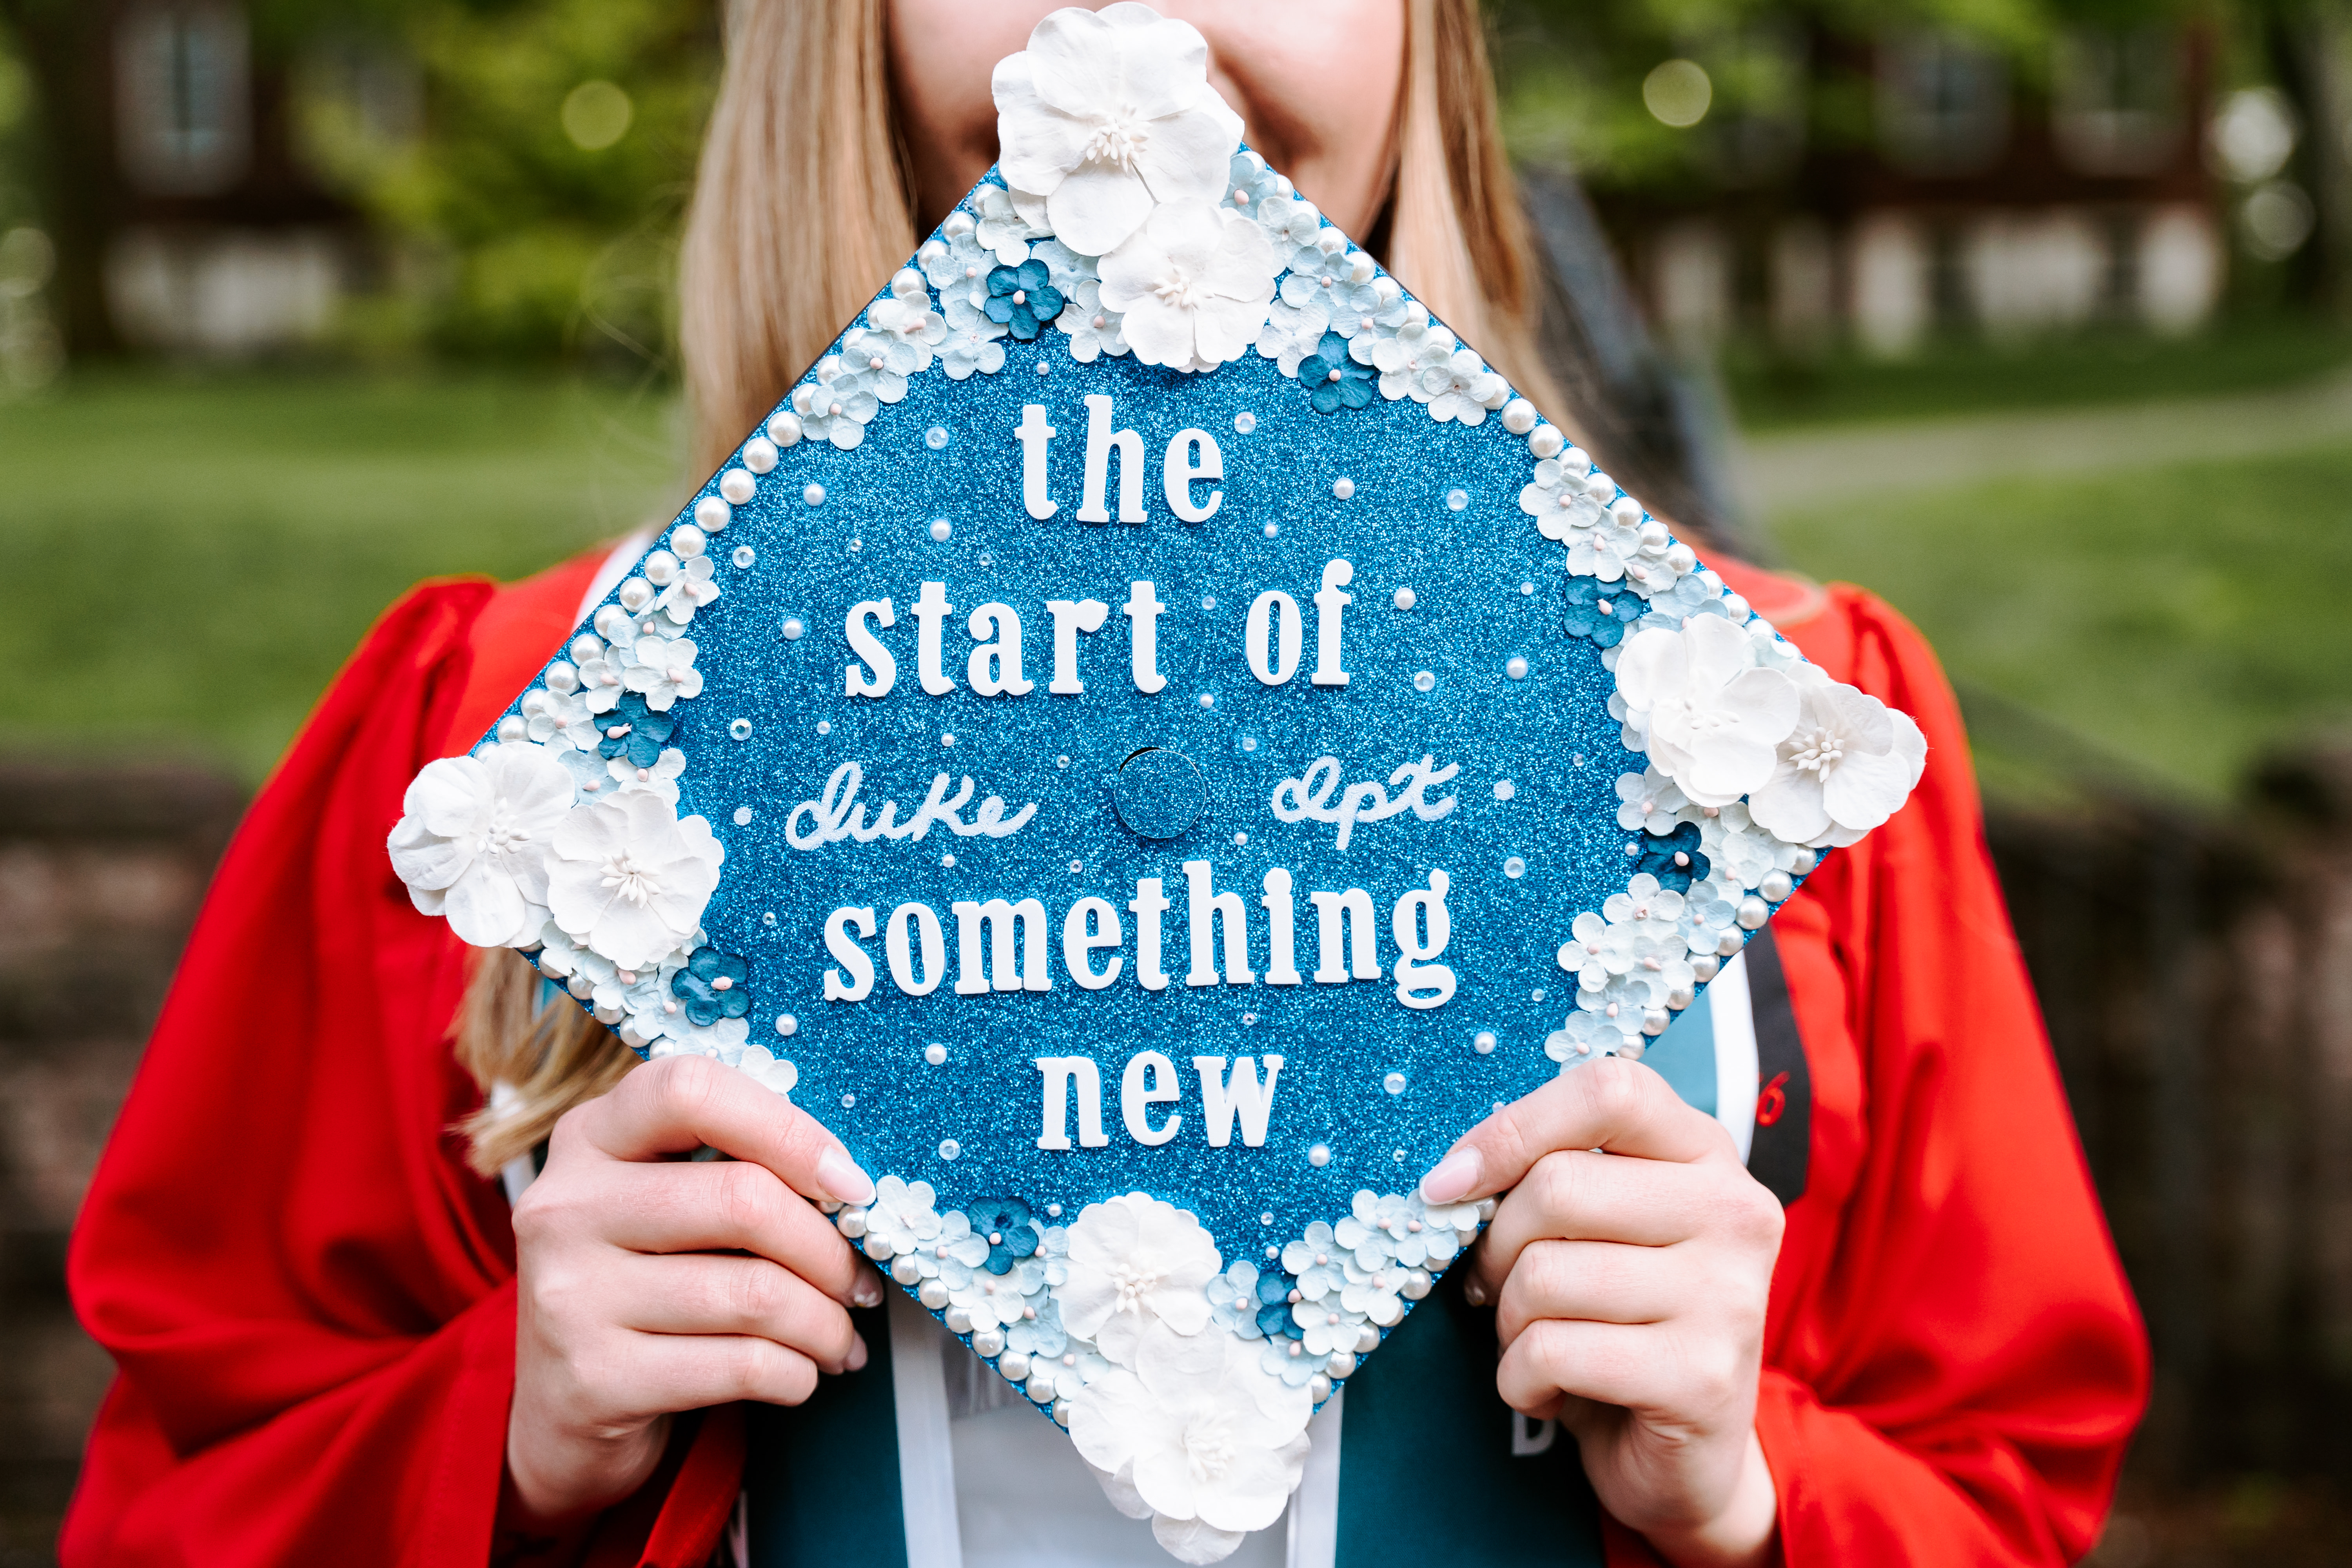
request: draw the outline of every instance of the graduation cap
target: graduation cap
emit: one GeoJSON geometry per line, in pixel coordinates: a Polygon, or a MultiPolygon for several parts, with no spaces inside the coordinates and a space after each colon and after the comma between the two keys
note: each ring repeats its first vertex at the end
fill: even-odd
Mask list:
{"type": "Polygon", "coordinates": [[[1199,33],[1126,5],[1053,15],[994,74],[1003,156],[548,664],[473,753],[424,770],[390,849],[417,903],[475,944],[517,946],[641,1052],[711,1055],[796,1098],[880,1178],[874,1204],[837,1214],[840,1228],[1060,1425],[1119,1500],[1190,1561],[1212,1561],[1276,1518],[1301,1474],[1307,1419],[1468,1245],[1489,1209],[1423,1203],[1416,1177],[1493,1108],[1601,1056],[1638,1058],[1817,863],[1899,806],[1925,757],[1911,721],[1823,675],[1262,158],[1209,82],[1199,33]],[[1220,1475],[1176,1481],[1151,1456],[1205,1410],[1226,1423],[1233,1453],[1220,1475]]]}

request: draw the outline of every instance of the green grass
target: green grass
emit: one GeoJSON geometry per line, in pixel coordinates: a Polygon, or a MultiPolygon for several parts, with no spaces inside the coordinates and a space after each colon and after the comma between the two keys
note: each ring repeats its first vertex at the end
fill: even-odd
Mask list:
{"type": "Polygon", "coordinates": [[[2263,458],[2067,479],[2006,479],[1996,489],[1904,496],[1777,519],[1774,532],[1789,561],[1810,574],[1861,582],[1884,595],[1929,635],[1954,677],[2042,714],[2185,794],[2217,801],[2234,790],[2247,763],[2269,743],[2352,721],[2352,614],[2345,613],[2346,584],[2352,581],[2352,446],[2263,458]]]}
{"type": "Polygon", "coordinates": [[[2352,364],[2352,330],[2333,323],[2282,317],[2236,322],[2193,339],[2168,341],[2111,331],[2086,333],[2075,339],[2013,348],[1980,342],[1938,343],[1908,360],[1886,362],[1844,353],[1808,363],[1748,348],[1727,352],[1723,367],[1727,393],[1743,427],[1754,431],[1857,421],[1891,421],[1951,415],[2213,395],[2286,385],[2352,364]]]}
{"type": "MultiPolygon", "coordinates": [[[[0,405],[0,555],[18,584],[10,616],[0,619],[0,730],[9,749],[197,751],[254,780],[268,768],[373,616],[417,578],[467,570],[516,576],[669,510],[685,493],[672,399],[597,384],[444,375],[390,382],[327,375],[184,380],[152,374],[80,380],[41,403],[0,405]]],[[[2352,574],[2352,445],[2281,457],[1877,499],[1774,520],[1780,548],[1801,571],[1868,584],[1921,624],[1959,679],[2043,714],[2189,795],[2220,799],[2254,753],[2278,738],[2352,720],[2352,617],[2338,607],[2352,574]]]]}
{"type": "Polygon", "coordinates": [[[282,374],[201,380],[149,374],[76,379],[40,402],[0,404],[0,556],[16,580],[13,613],[0,619],[0,664],[16,673],[0,687],[0,727],[15,752],[59,744],[81,752],[156,748],[210,756],[253,781],[268,769],[370,621],[407,585],[426,575],[469,572],[518,576],[670,510],[685,493],[670,397],[610,386],[447,375],[391,380],[282,374]]]}

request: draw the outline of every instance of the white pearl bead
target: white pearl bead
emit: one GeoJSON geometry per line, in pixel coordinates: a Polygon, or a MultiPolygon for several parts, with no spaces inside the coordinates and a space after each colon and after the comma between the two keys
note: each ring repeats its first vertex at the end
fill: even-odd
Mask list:
{"type": "Polygon", "coordinates": [[[731,510],[726,501],[718,497],[703,497],[697,503],[693,513],[695,521],[709,532],[717,532],[724,530],[731,520],[731,510]]]}
{"type": "Polygon", "coordinates": [[[763,437],[755,437],[744,445],[740,458],[745,468],[756,475],[764,475],[774,468],[779,459],[778,448],[774,443],[763,437]]]}
{"type": "Polygon", "coordinates": [[[1524,398],[1512,398],[1502,409],[1500,418],[1504,427],[1513,435],[1526,436],[1535,428],[1538,416],[1533,405],[1524,398]]]}
{"type": "Polygon", "coordinates": [[[778,448],[788,448],[796,444],[803,438],[803,426],[796,415],[788,410],[777,414],[770,419],[766,427],[768,437],[778,448]]]}

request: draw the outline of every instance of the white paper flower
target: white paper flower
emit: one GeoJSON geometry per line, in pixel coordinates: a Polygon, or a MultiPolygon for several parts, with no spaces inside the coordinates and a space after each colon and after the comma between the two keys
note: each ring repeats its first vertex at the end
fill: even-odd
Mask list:
{"type": "Polygon", "coordinates": [[[404,814],[386,841],[392,863],[420,912],[444,916],[457,937],[474,946],[529,945],[545,924],[550,896],[548,849],[573,803],[572,777],[547,749],[524,742],[489,747],[478,755],[441,759],[428,763],[411,783],[404,797],[404,814]]]}
{"type": "Polygon", "coordinates": [[[907,1183],[896,1175],[884,1175],[876,1184],[876,1194],[866,1214],[865,1251],[878,1260],[916,1252],[924,1243],[940,1236],[943,1223],[935,1207],[936,1193],[928,1182],[907,1183]]]}
{"type": "MultiPolygon", "coordinates": [[[[1298,1480],[1309,1447],[1305,1429],[1313,1407],[1307,1392],[1269,1376],[1258,1365],[1259,1350],[1223,1333],[1181,1336],[1157,1323],[1139,1337],[1134,1368],[1114,1367],[1072,1399],[1070,1434],[1082,1457],[1100,1472],[1129,1479],[1138,1498],[1157,1516],[1181,1524],[1195,1521],[1227,1535],[1267,1527],[1280,1515],[1298,1480]]],[[[1240,1543],[1237,1537],[1202,1544],[1221,1551],[1185,1561],[1216,1561],[1240,1543]]]]}
{"type": "Polygon", "coordinates": [[[1285,376],[1297,376],[1300,361],[1317,353],[1322,335],[1333,329],[1328,302],[1310,289],[1293,289],[1296,275],[1285,278],[1277,296],[1270,305],[1266,322],[1257,338],[1255,347],[1260,356],[1276,361],[1285,376]],[[1298,295],[1298,303],[1292,302],[1292,294],[1298,295]]]}
{"type": "Polygon", "coordinates": [[[678,819],[672,808],[653,794],[633,793],[571,809],[555,828],[547,869],[547,904],[563,930],[624,968],[651,965],[695,932],[716,885],[725,851],[698,815],[678,819]]]}
{"type": "Polygon", "coordinates": [[[1101,304],[1099,280],[1090,277],[1078,280],[1055,324],[1070,337],[1069,353],[1078,363],[1092,363],[1106,353],[1115,357],[1129,353],[1129,347],[1123,333],[1123,316],[1101,304]]]}
{"type": "MultiPolygon", "coordinates": [[[[1291,1306],[1291,1316],[1302,1331],[1300,1341],[1308,1355],[1323,1361],[1338,1351],[1354,1351],[1369,1321],[1366,1311],[1348,1302],[1344,1289],[1312,1300],[1303,1300],[1291,1306]]],[[[1401,1317],[1401,1306],[1395,1316],[1401,1317]]]]}
{"type": "Polygon", "coordinates": [[[642,637],[632,647],[622,681],[626,689],[645,695],[646,707],[655,711],[667,711],[679,698],[693,699],[703,689],[703,674],[693,666],[699,651],[697,644],[686,638],[642,637]]]}
{"type": "Polygon", "coordinates": [[[1205,1286],[1223,1268],[1215,1244],[1195,1216],[1164,1201],[1138,1191],[1087,1206],[1069,1228],[1068,1279],[1060,1292],[1064,1322],[1070,1332],[1095,1341],[1113,1361],[1130,1365],[1137,1333],[1148,1323],[1163,1322],[1179,1334],[1197,1335],[1211,1319],[1205,1286]]]}
{"type": "Polygon", "coordinates": [[[1753,822],[1748,805],[1738,803],[1720,808],[1716,816],[1701,820],[1701,847],[1716,872],[1734,886],[1736,905],[1738,892],[1755,887],[1773,869],[1790,870],[1795,859],[1796,847],[1753,822]]]}
{"type": "Polygon", "coordinates": [[[1411,395],[1428,405],[1432,417],[1442,423],[1452,421],[1473,426],[1482,424],[1489,412],[1499,409],[1509,397],[1509,387],[1501,375],[1490,370],[1475,352],[1460,348],[1423,370],[1411,395]]]}
{"type": "Polygon", "coordinates": [[[1607,500],[1613,498],[1617,487],[1603,475],[1595,480],[1588,456],[1573,448],[1536,464],[1531,482],[1522,489],[1519,498],[1520,510],[1537,520],[1538,531],[1546,539],[1570,543],[1578,530],[1588,530],[1600,521],[1607,500]]]}
{"type": "MultiPolygon", "coordinates": [[[[1408,1270],[1451,1260],[1458,1247],[1452,1223],[1434,1219],[1417,1191],[1409,1194],[1380,1195],[1362,1190],[1354,1194],[1350,1215],[1334,1227],[1335,1239],[1350,1252],[1357,1272],[1348,1277],[1351,1287],[1371,1283],[1375,1289],[1392,1295],[1402,1287],[1402,1277],[1389,1267],[1397,1264],[1408,1270]]],[[[1367,1308],[1375,1322],[1390,1327],[1397,1317],[1383,1317],[1379,1310],[1367,1308]]],[[[1370,1300],[1360,1289],[1357,1300],[1370,1300]]]]}
{"type": "Polygon", "coordinates": [[[1417,301],[1408,305],[1404,317],[1392,330],[1379,329],[1351,342],[1350,356],[1379,370],[1381,395],[1392,401],[1416,394],[1423,372],[1443,365],[1460,345],[1450,330],[1432,321],[1417,301]]]}
{"type": "Polygon", "coordinates": [[[923,274],[911,268],[902,269],[893,278],[891,296],[869,308],[866,319],[870,331],[863,340],[869,369],[886,370],[903,378],[929,368],[937,347],[945,338],[949,328],[943,315],[934,308],[923,274]]]}
{"type": "Polygon", "coordinates": [[[683,750],[674,747],[663,749],[652,767],[638,768],[625,755],[604,762],[608,784],[592,794],[612,795],[638,792],[649,793],[673,808],[679,803],[680,792],[677,781],[686,770],[687,760],[683,750]]]}
{"type": "Polygon", "coordinates": [[[1101,259],[1101,301],[1123,315],[1123,333],[1140,363],[1202,371],[1241,357],[1251,346],[1266,319],[1279,262],[1272,245],[1256,225],[1201,200],[1158,205],[1133,236],[1101,259]]]}
{"type": "Polygon", "coordinates": [[[738,1068],[769,1089],[787,1098],[797,1083],[798,1074],[796,1065],[789,1059],[777,1058],[761,1047],[748,1044],[737,1064],[738,1068]]]}
{"type": "Polygon", "coordinates": [[[982,247],[993,253],[997,264],[1014,267],[1029,258],[1030,243],[1042,230],[1027,222],[1017,209],[1010,191],[992,184],[982,184],[975,199],[977,222],[974,237],[982,247]]]}
{"type": "Polygon", "coordinates": [[[1750,640],[1744,632],[1717,617],[1698,617],[1678,632],[1647,629],[1626,640],[1615,674],[1617,692],[1647,730],[1650,760],[1695,803],[1725,806],[1768,782],[1779,762],[1777,748],[1797,723],[1800,705],[1797,686],[1785,673],[1754,667],[1748,661],[1750,640]]]}
{"type": "Polygon", "coordinates": [[[1768,782],[1751,793],[1748,809],[1758,826],[1794,844],[1846,844],[1885,822],[1903,804],[1923,773],[1927,749],[1924,736],[1911,717],[1848,685],[1831,680],[1817,666],[1805,665],[1795,673],[1803,708],[1792,731],[1778,744],[1779,763],[1768,782]]]}
{"type": "Polygon", "coordinates": [[[590,749],[597,743],[596,729],[583,697],[575,692],[561,693],[535,686],[522,700],[520,710],[526,721],[528,739],[557,751],[590,749]]]}
{"type": "Polygon", "coordinates": [[[1158,203],[1218,201],[1243,124],[1208,81],[1206,40],[1187,23],[1163,19],[1147,5],[1120,3],[1093,13],[1071,7],[1051,12],[1033,31],[1026,49],[997,63],[991,81],[999,116],[1000,166],[1014,192],[1043,199],[1050,229],[1078,252],[1103,256],[1134,233],[1158,203]]]}
{"type": "Polygon", "coordinates": [[[1662,836],[1672,832],[1679,821],[1698,816],[1680,789],[1653,764],[1640,773],[1627,773],[1620,775],[1615,790],[1621,803],[1616,815],[1620,827],[1627,831],[1643,831],[1662,836]]]}

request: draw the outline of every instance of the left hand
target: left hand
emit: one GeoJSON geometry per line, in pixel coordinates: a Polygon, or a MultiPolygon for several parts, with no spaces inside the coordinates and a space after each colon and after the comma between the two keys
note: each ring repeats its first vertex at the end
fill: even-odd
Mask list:
{"type": "Polygon", "coordinates": [[[1753,1425],[1766,1307],[1784,1217],[1778,1201],[1747,1173],[1722,1125],[1682,1100],[1653,1068],[1607,1058],[1559,1077],[1474,1127],[1421,1184],[1429,1202],[1451,1202],[1503,1194],[1491,1225],[1468,1261],[1468,1299],[1497,1303],[1498,1391],[1509,1405],[1533,1417],[1556,1417],[1579,1441],[1583,1465],[1602,1505],[1683,1568],[1765,1562],[1778,1519],[1774,1489],[1753,1425]]]}

